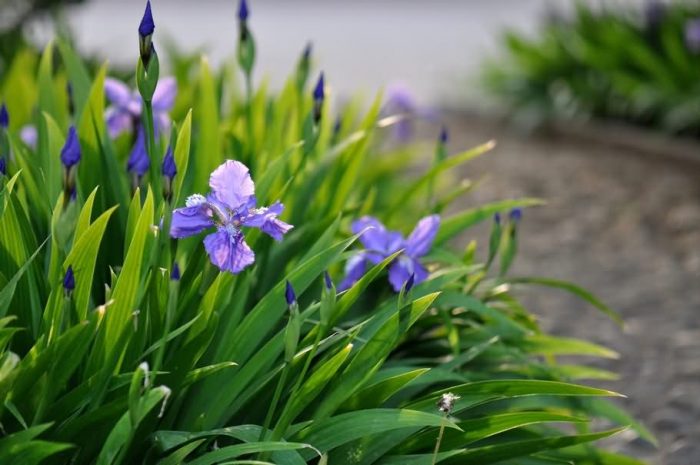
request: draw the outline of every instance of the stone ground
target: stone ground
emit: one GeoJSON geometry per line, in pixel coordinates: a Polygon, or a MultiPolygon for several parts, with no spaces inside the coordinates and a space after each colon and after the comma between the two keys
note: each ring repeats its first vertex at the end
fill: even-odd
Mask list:
{"type": "MultiPolygon", "coordinates": [[[[526,210],[520,234],[520,253],[513,270],[514,275],[546,276],[574,281],[595,293],[624,317],[626,324],[624,331],[586,304],[560,291],[534,287],[523,296],[529,308],[540,318],[544,328],[557,335],[586,338],[618,350],[620,359],[597,364],[622,374],[619,381],[598,383],[629,396],[621,403],[657,435],[660,445],[658,450],[629,435],[621,435],[611,445],[656,465],[698,465],[700,459],[700,165],[671,163],[662,158],[549,136],[528,136],[509,131],[499,125],[457,116],[448,119],[451,129],[451,145],[456,149],[471,146],[492,138],[499,142],[495,150],[464,168],[470,178],[489,177],[466,201],[475,204],[507,197],[534,196],[548,200],[547,206],[526,210]]],[[[479,232],[483,243],[486,229],[479,232]]]]}

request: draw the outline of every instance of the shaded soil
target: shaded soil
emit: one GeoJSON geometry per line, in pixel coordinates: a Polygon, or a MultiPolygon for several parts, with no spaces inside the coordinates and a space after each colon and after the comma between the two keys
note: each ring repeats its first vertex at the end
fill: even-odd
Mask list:
{"type": "MultiPolygon", "coordinates": [[[[572,281],[586,287],[623,315],[626,322],[624,331],[582,301],[558,291],[533,287],[520,294],[528,306],[539,318],[544,328],[557,335],[586,338],[619,351],[620,359],[595,364],[621,373],[620,381],[596,383],[629,396],[621,403],[655,433],[660,443],[658,450],[625,432],[612,441],[611,447],[658,465],[700,465],[700,163],[679,163],[597,144],[551,137],[519,135],[494,124],[454,115],[450,118],[451,145],[456,150],[493,138],[499,142],[494,151],[464,167],[464,174],[472,178],[489,177],[466,201],[471,205],[509,197],[534,196],[548,200],[548,206],[526,210],[520,233],[520,253],[511,274],[553,277],[572,281]]],[[[477,233],[482,244],[487,233],[485,226],[477,233]]]]}

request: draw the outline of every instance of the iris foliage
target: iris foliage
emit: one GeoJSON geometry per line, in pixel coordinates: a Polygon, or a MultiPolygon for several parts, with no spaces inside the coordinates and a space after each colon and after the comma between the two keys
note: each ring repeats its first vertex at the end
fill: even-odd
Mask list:
{"type": "Polygon", "coordinates": [[[572,14],[551,13],[536,34],[525,34],[515,31],[505,32],[502,42],[502,53],[488,61],[483,76],[484,86],[498,99],[515,109],[517,117],[523,121],[546,120],[559,118],[615,120],[677,134],[684,134],[696,137],[700,135],[700,86],[700,9],[695,2],[665,2],[651,0],[632,6],[617,5],[593,6],[581,2],[572,14]]]}
{"type": "Polygon", "coordinates": [[[213,71],[206,59],[173,61],[178,91],[170,113],[154,119],[158,59],[151,21],[140,31],[136,83],[142,100],[107,79],[107,65],[91,71],[63,39],[49,44],[37,62],[29,50],[20,51],[1,84],[9,115],[7,127],[0,129],[4,172],[0,178],[0,463],[33,464],[372,464],[553,464],[637,464],[636,460],[596,448],[592,443],[630,426],[648,441],[652,436],[609,399],[619,394],[580,384],[585,379],[609,379],[614,374],[582,364],[559,364],[558,355],[616,356],[612,350],[584,341],[546,335],[513,291],[519,286],[542,285],[569,290],[616,320],[618,316],[592,295],[572,284],[536,277],[512,277],[507,273],[515,255],[522,208],[540,203],[533,199],[508,199],[453,212],[467,188],[446,184],[446,172],[491,149],[492,142],[454,155],[446,152],[447,133],[439,137],[437,156],[428,166],[402,144],[395,150],[383,140],[396,118],[381,117],[381,95],[367,107],[353,101],[339,111],[326,90],[333,80],[311,81],[311,51],[306,49],[281,92],[253,85],[254,32],[246,6],[236,63],[213,71]],[[373,248],[378,236],[398,239],[339,292],[335,287],[345,276],[346,261],[373,248]],[[461,254],[449,242],[483,220],[493,224],[483,263],[473,243],[461,254]],[[179,235],[191,222],[176,215],[192,207],[203,227],[179,235]],[[352,226],[370,215],[396,233],[352,226]],[[135,146],[149,166],[128,171],[135,146]],[[122,92],[121,107],[107,111],[109,92],[122,92]],[[27,127],[35,127],[36,139],[22,138],[27,127]],[[115,132],[109,123],[131,121],[115,132]],[[236,241],[245,235],[243,256],[236,241]],[[235,174],[211,175],[231,168],[235,174]],[[410,176],[402,167],[413,164],[410,176]]]}

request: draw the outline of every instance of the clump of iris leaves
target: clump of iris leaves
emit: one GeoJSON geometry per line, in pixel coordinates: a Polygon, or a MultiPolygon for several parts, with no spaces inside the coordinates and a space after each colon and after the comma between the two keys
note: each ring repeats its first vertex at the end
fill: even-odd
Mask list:
{"type": "Polygon", "coordinates": [[[483,73],[483,84],[497,100],[508,105],[511,112],[515,111],[516,119],[526,124],[564,118],[575,120],[599,119],[616,121],[694,137],[700,137],[700,92],[697,84],[700,80],[700,12],[697,2],[649,0],[632,5],[594,5],[579,1],[573,14],[552,11],[534,35],[511,30],[504,34],[501,53],[489,60],[483,73]]]}
{"type": "Polygon", "coordinates": [[[150,5],[139,28],[135,92],[107,78],[107,66],[90,71],[66,42],[58,38],[36,59],[30,50],[19,51],[3,82],[0,217],[0,463],[5,464],[433,464],[638,464],[637,460],[597,448],[593,443],[628,428],[653,443],[651,435],[609,399],[619,394],[580,384],[585,379],[611,379],[615,374],[582,364],[560,364],[558,355],[614,357],[613,351],[588,342],[544,334],[513,291],[519,286],[544,285],[572,292],[617,320],[614,312],[576,285],[542,277],[510,277],[507,271],[516,253],[519,225],[528,218],[521,209],[539,202],[532,199],[508,199],[448,214],[446,209],[468,191],[469,185],[450,186],[446,172],[491,149],[491,142],[458,154],[448,150],[447,133],[440,135],[432,162],[416,161],[411,177],[402,171],[420,151],[382,141],[389,126],[405,115],[384,115],[381,95],[367,108],[354,100],[340,111],[331,105],[329,80],[315,79],[312,50],[307,48],[279,94],[254,84],[255,41],[247,4],[240,5],[237,59],[215,72],[205,59],[175,61],[176,89],[156,87],[170,81],[161,75],[150,5]],[[483,220],[492,224],[482,263],[475,243],[456,253],[449,241],[483,220]]]}

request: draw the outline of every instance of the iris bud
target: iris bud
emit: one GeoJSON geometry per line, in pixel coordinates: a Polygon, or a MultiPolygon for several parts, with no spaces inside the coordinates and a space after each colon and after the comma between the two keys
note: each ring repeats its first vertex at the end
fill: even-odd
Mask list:
{"type": "Polygon", "coordinates": [[[63,287],[66,295],[70,295],[75,288],[75,278],[73,270],[72,265],[69,265],[64,277],[63,282],[63,287]]]}
{"type": "Polygon", "coordinates": [[[321,121],[323,104],[325,97],[325,90],[324,75],[321,71],[319,78],[315,87],[313,91],[313,99],[314,103],[313,110],[313,119],[315,124],[317,124],[321,121]]]}
{"type": "Polygon", "coordinates": [[[141,59],[147,69],[153,50],[152,38],[155,28],[151,8],[150,0],[148,0],[146,6],[144,13],[138,29],[139,37],[139,47],[141,59]]]}

